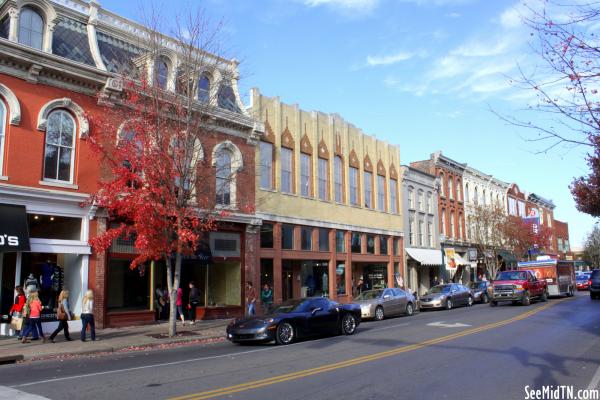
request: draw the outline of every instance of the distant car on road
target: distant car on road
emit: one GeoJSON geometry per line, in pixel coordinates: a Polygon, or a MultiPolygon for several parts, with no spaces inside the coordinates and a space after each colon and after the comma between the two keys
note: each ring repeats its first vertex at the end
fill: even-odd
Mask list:
{"type": "Polygon", "coordinates": [[[589,281],[589,285],[590,295],[591,299],[596,299],[600,297],[600,269],[595,269],[597,270],[592,271],[589,281]]]}
{"type": "Polygon", "coordinates": [[[428,290],[427,294],[420,298],[420,309],[429,309],[444,308],[448,310],[456,306],[463,305],[471,306],[473,303],[473,296],[469,288],[459,284],[452,283],[434,286],[428,290]]]}
{"type": "Polygon", "coordinates": [[[237,319],[231,322],[226,329],[227,339],[234,343],[249,342],[269,342],[274,341],[278,344],[289,344],[300,338],[328,334],[337,334],[350,335],[354,334],[361,321],[361,310],[358,304],[341,304],[323,297],[301,299],[289,300],[275,307],[272,313],[266,316],[256,316],[237,319]]]}
{"type": "Polygon", "coordinates": [[[473,296],[474,302],[480,302],[486,304],[489,302],[489,296],[488,292],[489,282],[487,281],[482,281],[478,282],[471,282],[468,287],[470,288],[473,296]]]}
{"type": "Polygon", "coordinates": [[[576,276],[576,286],[578,291],[585,290],[589,290],[591,273],[582,273],[576,276]]]}
{"type": "Polygon", "coordinates": [[[364,291],[354,299],[355,303],[360,305],[361,309],[361,318],[368,319],[382,320],[387,317],[403,315],[412,316],[416,307],[416,298],[410,293],[398,288],[388,288],[386,289],[381,289],[364,291]]]}
{"type": "Polygon", "coordinates": [[[535,273],[530,270],[512,270],[510,271],[503,271],[498,273],[495,280],[492,282],[492,286],[490,302],[490,306],[495,307],[499,302],[506,301],[510,301],[514,304],[519,302],[525,306],[530,305],[531,300],[535,298],[539,299],[544,303],[548,298],[547,283],[545,280],[537,279],[535,273]]]}

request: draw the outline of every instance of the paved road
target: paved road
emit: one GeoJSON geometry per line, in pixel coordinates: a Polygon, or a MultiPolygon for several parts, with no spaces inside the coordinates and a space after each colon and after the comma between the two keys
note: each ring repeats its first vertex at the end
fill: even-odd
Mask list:
{"type": "Polygon", "coordinates": [[[459,399],[525,399],[524,386],[540,390],[543,385],[573,385],[575,389],[586,389],[590,384],[597,386],[600,379],[600,302],[581,294],[574,299],[555,300],[526,307],[509,305],[493,308],[483,305],[446,311],[428,312],[413,316],[363,323],[356,335],[349,337],[334,337],[302,342],[289,346],[237,346],[226,343],[143,353],[62,361],[48,361],[0,367],[0,387],[0,399],[26,399],[28,394],[54,399],[163,399],[181,396],[185,399],[226,398],[243,399],[459,399]],[[466,325],[451,328],[435,322],[466,325]]]}

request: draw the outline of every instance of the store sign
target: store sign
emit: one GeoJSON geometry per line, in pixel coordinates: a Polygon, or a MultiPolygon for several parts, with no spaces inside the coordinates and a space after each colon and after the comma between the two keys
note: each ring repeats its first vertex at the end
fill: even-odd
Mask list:
{"type": "Polygon", "coordinates": [[[444,249],[445,255],[445,266],[447,270],[455,270],[456,268],[456,262],[455,257],[456,253],[454,248],[446,248],[444,249]]]}
{"type": "Polygon", "coordinates": [[[0,252],[9,252],[30,251],[29,234],[27,220],[26,207],[17,205],[0,204],[0,252]]]}

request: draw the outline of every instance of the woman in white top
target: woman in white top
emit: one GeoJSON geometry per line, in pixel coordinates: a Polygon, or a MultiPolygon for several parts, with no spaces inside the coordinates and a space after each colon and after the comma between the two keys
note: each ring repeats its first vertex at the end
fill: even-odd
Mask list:
{"type": "Polygon", "coordinates": [[[82,322],[81,341],[86,341],[86,330],[89,323],[90,328],[91,340],[94,341],[96,340],[95,333],[95,325],[93,313],[93,291],[88,289],[83,298],[81,318],[82,322]]]}

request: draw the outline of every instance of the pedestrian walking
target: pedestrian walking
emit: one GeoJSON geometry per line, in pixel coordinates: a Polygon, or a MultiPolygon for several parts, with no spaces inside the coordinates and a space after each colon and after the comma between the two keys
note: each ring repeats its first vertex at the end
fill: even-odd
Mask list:
{"type": "Polygon", "coordinates": [[[185,322],[182,306],[183,306],[182,299],[183,295],[183,291],[181,287],[180,286],[177,290],[176,307],[177,312],[177,316],[176,317],[181,319],[183,325],[185,322]]]}
{"type": "Polygon", "coordinates": [[[59,295],[58,299],[57,316],[58,322],[58,326],[54,332],[50,336],[50,341],[54,344],[54,339],[62,329],[64,331],[65,341],[71,341],[69,333],[68,321],[72,319],[68,300],[69,294],[69,290],[62,290],[59,295]]]}
{"type": "Polygon", "coordinates": [[[86,341],[86,331],[89,324],[90,332],[91,340],[94,341],[96,340],[95,331],[95,324],[93,312],[93,302],[94,296],[92,290],[87,290],[83,298],[82,305],[81,321],[82,321],[81,339],[82,343],[86,341]]]}
{"type": "Polygon", "coordinates": [[[273,302],[273,291],[268,283],[265,283],[261,291],[261,300],[263,315],[268,315],[271,311],[272,306],[273,302]]]}
{"type": "Polygon", "coordinates": [[[28,320],[27,325],[24,330],[22,336],[22,343],[26,343],[28,342],[27,338],[30,333],[32,333],[32,340],[38,340],[40,336],[46,343],[46,339],[43,332],[41,321],[41,316],[42,306],[41,302],[39,298],[38,292],[32,292],[29,297],[24,308],[25,308],[26,312],[28,315],[28,320]]]}
{"type": "Polygon", "coordinates": [[[200,296],[198,288],[196,288],[193,281],[189,283],[190,292],[189,297],[188,308],[190,313],[189,317],[191,324],[195,324],[196,320],[196,309],[200,302],[200,296]]]}
{"type": "Polygon", "coordinates": [[[22,315],[26,300],[26,297],[22,286],[16,286],[15,289],[16,295],[12,306],[8,314],[11,316],[11,323],[15,328],[15,335],[20,338],[21,334],[21,330],[23,329],[23,315],[22,315]]]}
{"type": "Polygon", "coordinates": [[[257,297],[256,291],[251,281],[247,281],[246,288],[246,295],[247,315],[250,316],[254,316],[256,313],[255,308],[255,304],[257,297]]]}

